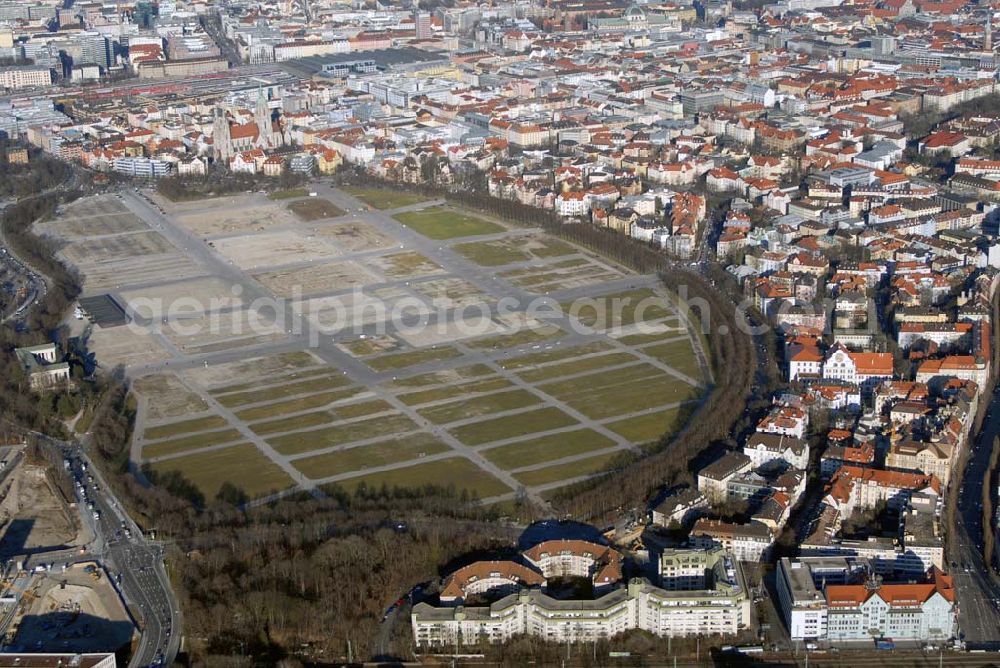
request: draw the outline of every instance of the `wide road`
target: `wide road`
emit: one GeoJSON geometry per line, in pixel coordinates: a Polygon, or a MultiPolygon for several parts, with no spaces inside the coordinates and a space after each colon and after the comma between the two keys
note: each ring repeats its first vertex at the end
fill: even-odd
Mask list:
{"type": "Polygon", "coordinates": [[[973,443],[959,493],[957,525],[949,543],[949,560],[956,565],[951,568],[958,593],[960,630],[969,648],[1000,648],[1000,612],[997,605],[1000,600],[1000,589],[983,558],[983,524],[982,501],[983,485],[988,477],[987,469],[994,440],[1000,433],[1000,393],[995,392],[989,399],[990,403],[982,431],[973,443]]]}
{"type": "Polygon", "coordinates": [[[61,443],[64,455],[70,462],[72,475],[83,484],[88,498],[98,515],[93,517],[92,526],[95,532],[95,539],[89,553],[101,563],[115,580],[133,617],[141,626],[140,642],[129,664],[131,668],[166,665],[172,662],[179,648],[180,611],[165,570],[160,546],[146,540],[139,528],[126,514],[106,483],[80,447],[61,443]]]}

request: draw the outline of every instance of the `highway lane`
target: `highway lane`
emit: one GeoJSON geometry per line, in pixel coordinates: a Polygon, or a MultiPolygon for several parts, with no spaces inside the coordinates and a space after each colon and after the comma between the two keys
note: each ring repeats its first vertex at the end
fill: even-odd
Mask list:
{"type": "Polygon", "coordinates": [[[139,529],[123,510],[106,483],[81,448],[62,442],[63,455],[70,461],[72,474],[81,484],[85,492],[78,491],[82,508],[90,512],[87,503],[94,505],[90,515],[96,538],[87,556],[81,555],[79,559],[95,558],[103,564],[116,583],[141,631],[140,642],[129,664],[133,668],[170,664],[179,649],[180,612],[165,571],[161,547],[146,540],[139,529]]]}
{"type": "Polygon", "coordinates": [[[990,403],[982,431],[973,442],[959,493],[957,524],[949,542],[949,557],[958,594],[960,631],[969,647],[1000,647],[1000,588],[984,561],[982,549],[983,542],[982,492],[993,442],[1000,433],[1000,392],[995,392],[989,399],[990,403]]]}

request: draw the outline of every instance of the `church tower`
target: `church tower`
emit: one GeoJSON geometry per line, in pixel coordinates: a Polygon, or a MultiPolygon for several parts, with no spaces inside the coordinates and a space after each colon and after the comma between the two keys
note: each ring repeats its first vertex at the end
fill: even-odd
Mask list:
{"type": "Polygon", "coordinates": [[[273,134],[271,112],[267,100],[262,87],[259,87],[255,111],[255,120],[258,130],[259,135],[258,140],[258,145],[265,148],[273,147],[272,135],[273,134]]]}
{"type": "Polygon", "coordinates": [[[214,117],[213,124],[213,153],[216,160],[228,161],[233,154],[229,122],[224,110],[216,107],[213,112],[214,117]]]}

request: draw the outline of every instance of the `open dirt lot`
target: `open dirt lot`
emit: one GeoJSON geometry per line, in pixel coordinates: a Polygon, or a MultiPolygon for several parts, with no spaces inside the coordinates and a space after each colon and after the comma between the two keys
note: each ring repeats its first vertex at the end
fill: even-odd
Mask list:
{"type": "Polygon", "coordinates": [[[113,650],[130,643],[135,629],[121,601],[106,575],[101,570],[99,580],[85,572],[85,566],[77,565],[60,572],[38,577],[30,590],[34,598],[25,614],[16,620],[18,627],[14,642],[16,646],[43,652],[92,652],[113,650]]]}
{"type": "Polygon", "coordinates": [[[162,419],[188,416],[208,410],[208,404],[199,396],[186,387],[175,375],[168,373],[161,373],[142,377],[134,382],[132,388],[138,395],[148,416],[153,419],[162,419]]]}
{"type": "Polygon", "coordinates": [[[67,260],[75,265],[89,265],[139,256],[163,254],[175,249],[161,234],[151,231],[141,231],[133,233],[106,236],[88,239],[70,244],[62,249],[61,253],[67,260]]]}
{"type": "Polygon", "coordinates": [[[366,261],[376,270],[380,272],[388,279],[407,279],[443,273],[445,269],[419,253],[411,251],[406,251],[398,253],[370,258],[366,261]]]}
{"type": "Polygon", "coordinates": [[[216,249],[233,263],[243,269],[252,269],[338,257],[339,251],[330,241],[297,232],[275,232],[246,236],[230,237],[214,241],[216,249]]]}
{"type": "Polygon", "coordinates": [[[87,343],[88,350],[93,353],[100,366],[107,369],[120,365],[127,366],[151,363],[168,359],[170,355],[149,332],[136,327],[124,326],[105,329],[95,325],[91,331],[87,343]]]}
{"type": "Polygon", "coordinates": [[[194,313],[241,307],[244,301],[234,294],[233,285],[225,280],[213,277],[193,278],[140,289],[123,291],[121,295],[129,306],[141,317],[158,319],[172,315],[185,315],[194,313]]]}
{"type": "Polygon", "coordinates": [[[253,277],[277,296],[290,298],[334,292],[366,285],[376,281],[375,277],[364,269],[358,262],[344,261],[335,263],[320,264],[300,269],[281,270],[257,274],[253,277]]]}
{"type": "Polygon", "coordinates": [[[204,268],[180,253],[173,252],[161,254],[118,259],[96,264],[87,263],[78,267],[85,277],[84,294],[96,294],[133,285],[175,280],[178,276],[190,277],[204,275],[206,272],[204,268]]]}
{"type": "Polygon", "coordinates": [[[339,217],[345,214],[343,211],[324,198],[312,197],[307,199],[303,199],[292,202],[287,205],[287,209],[295,214],[300,220],[308,222],[324,219],[339,217]]]}
{"type": "Polygon", "coordinates": [[[418,292],[428,298],[436,307],[445,309],[460,308],[490,303],[494,300],[477,289],[475,285],[459,278],[444,278],[419,283],[416,288],[418,292]]]}
{"type": "Polygon", "coordinates": [[[585,257],[577,257],[557,261],[542,265],[519,269],[500,274],[505,278],[518,286],[540,294],[558,290],[596,285],[623,276],[620,272],[601,262],[585,257]]]}
{"type": "Polygon", "coordinates": [[[176,218],[182,225],[197,235],[207,237],[265,230],[270,228],[299,223],[298,218],[282,204],[264,200],[259,203],[247,197],[238,198],[218,198],[216,206],[202,206],[193,211],[176,213],[176,218]]]}
{"type": "Polygon", "coordinates": [[[350,221],[352,222],[335,223],[317,228],[318,234],[333,241],[345,252],[350,253],[385,249],[398,244],[395,240],[367,223],[350,221]]]}
{"type": "Polygon", "coordinates": [[[382,296],[376,297],[352,292],[342,295],[301,300],[295,304],[296,312],[305,315],[319,332],[328,335],[354,332],[364,326],[383,322],[391,316],[398,305],[399,312],[415,316],[422,316],[431,312],[426,304],[414,297],[400,296],[382,296]]]}
{"type": "Polygon", "coordinates": [[[185,372],[186,376],[199,385],[218,391],[229,389],[234,390],[258,386],[258,381],[321,366],[322,362],[310,352],[302,351],[276,355],[255,357],[241,360],[191,369],[185,372]]]}
{"type": "Polygon", "coordinates": [[[75,514],[64,502],[61,495],[46,474],[45,468],[22,461],[4,482],[4,492],[0,507],[0,523],[2,534],[0,542],[0,554],[5,558],[39,548],[53,548],[78,544],[79,523],[75,514]]]}
{"type": "Polygon", "coordinates": [[[127,233],[149,229],[139,218],[128,212],[110,213],[106,215],[94,215],[82,217],[76,216],[67,216],[48,222],[37,225],[36,229],[40,234],[55,236],[60,238],[73,240],[85,237],[127,233]]]}
{"type": "Polygon", "coordinates": [[[417,331],[400,332],[398,336],[414,347],[421,347],[441,344],[473,337],[495,334],[507,331],[505,326],[487,315],[478,314],[469,314],[468,316],[455,320],[442,321],[432,326],[422,328],[417,331]]]}
{"type": "Polygon", "coordinates": [[[279,340],[285,336],[285,330],[265,313],[246,309],[225,313],[218,313],[173,320],[161,325],[163,333],[175,345],[183,351],[190,353],[219,351],[263,342],[279,340]]]}

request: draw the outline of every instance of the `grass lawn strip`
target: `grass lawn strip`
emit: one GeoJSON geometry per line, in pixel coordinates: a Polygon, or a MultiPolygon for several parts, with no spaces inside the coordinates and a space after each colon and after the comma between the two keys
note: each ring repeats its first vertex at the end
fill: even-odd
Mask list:
{"type": "Polygon", "coordinates": [[[467,445],[474,446],[560,428],[577,424],[573,418],[555,407],[546,407],[513,415],[485,420],[473,424],[456,427],[449,430],[458,440],[467,445]]]}
{"type": "Polygon", "coordinates": [[[647,346],[639,349],[642,353],[658,360],[678,371],[697,380],[702,380],[702,373],[689,338],[685,338],[665,343],[647,346]]]}
{"type": "Polygon", "coordinates": [[[221,397],[216,397],[217,401],[224,406],[231,407],[267,401],[340,388],[350,384],[350,380],[340,372],[280,385],[273,385],[265,388],[252,391],[229,394],[221,397]]]}
{"type": "Polygon", "coordinates": [[[444,424],[477,417],[526,407],[540,403],[540,399],[535,395],[523,389],[514,390],[484,395],[473,398],[464,398],[456,402],[443,404],[418,410],[420,415],[436,424],[444,424]]]}
{"type": "Polygon", "coordinates": [[[243,437],[237,429],[228,429],[175,439],[146,444],[142,447],[142,458],[149,459],[169,455],[221,444],[227,442],[241,440],[243,437]]]}
{"type": "Polygon", "coordinates": [[[362,481],[370,487],[380,488],[384,485],[391,489],[395,487],[406,488],[418,488],[429,484],[446,487],[451,486],[458,490],[464,489],[483,498],[505,494],[512,491],[508,486],[463,457],[454,457],[423,464],[351,478],[337,483],[337,485],[352,492],[362,481]]]}
{"type": "Polygon", "coordinates": [[[685,383],[648,364],[641,364],[611,372],[601,372],[543,385],[538,388],[593,419],[603,419],[694,398],[700,394],[700,390],[685,383]]]}
{"type": "Polygon", "coordinates": [[[514,474],[515,479],[528,486],[538,486],[588,475],[603,471],[616,457],[620,456],[621,452],[611,452],[570,462],[514,474]]]}
{"type": "Polygon", "coordinates": [[[396,415],[382,416],[352,423],[332,426],[320,429],[289,434],[269,439],[272,445],[282,454],[292,455],[368,439],[416,431],[417,425],[405,415],[396,415]]]}
{"type": "Polygon", "coordinates": [[[508,470],[542,463],[612,446],[615,442],[597,432],[587,428],[545,436],[529,440],[479,451],[484,457],[501,468],[508,470]]]}
{"type": "Polygon", "coordinates": [[[579,346],[538,353],[533,353],[511,359],[506,359],[501,363],[506,370],[528,367],[532,367],[550,362],[558,361],[590,354],[609,351],[613,349],[612,345],[604,341],[599,340],[579,346]]]}
{"type": "Polygon", "coordinates": [[[363,391],[362,387],[352,387],[350,388],[320,393],[285,401],[248,408],[235,412],[236,416],[245,421],[259,420],[321,407],[325,406],[333,402],[353,396],[363,391]]]}
{"type": "Polygon", "coordinates": [[[519,376],[524,380],[530,382],[537,382],[576,374],[588,371],[639,361],[635,356],[625,352],[610,352],[610,353],[576,359],[556,364],[548,365],[519,372],[519,376]]]}
{"type": "Polygon", "coordinates": [[[210,416],[175,422],[163,425],[146,428],[143,434],[145,440],[159,439],[186,433],[202,431],[215,428],[224,427],[227,423],[225,419],[217,415],[210,415],[210,416]]]}
{"type": "Polygon", "coordinates": [[[682,426],[680,422],[681,412],[678,408],[669,408],[652,412],[646,414],[604,424],[605,427],[634,443],[640,445],[659,440],[665,434],[674,432],[682,426]]]}
{"type": "Polygon", "coordinates": [[[255,423],[250,425],[251,430],[260,435],[264,435],[295,431],[324,425],[343,420],[349,420],[383,412],[394,411],[393,407],[385,401],[379,400],[372,400],[349,404],[330,409],[301,414],[281,419],[255,423]]]}
{"type": "Polygon", "coordinates": [[[294,460],[293,465],[310,479],[319,479],[410,460],[448,450],[448,446],[425,433],[420,433],[398,439],[389,440],[294,460]]]}
{"type": "Polygon", "coordinates": [[[438,361],[460,357],[462,353],[454,347],[445,346],[443,347],[429,348],[375,357],[365,360],[365,364],[376,371],[385,371],[403,368],[433,361],[438,361]]]}
{"type": "Polygon", "coordinates": [[[231,482],[251,497],[263,496],[275,491],[281,491],[291,486],[293,481],[287,474],[250,444],[240,444],[206,453],[200,453],[161,462],[152,465],[155,470],[163,472],[174,470],[178,471],[200,489],[208,500],[214,498],[223,482],[231,482]]]}
{"type": "Polygon", "coordinates": [[[398,395],[398,398],[406,404],[412,406],[418,406],[436,401],[440,401],[460,397],[470,397],[478,393],[490,392],[512,387],[513,383],[506,379],[498,376],[481,380],[435,388],[398,395]]]}

